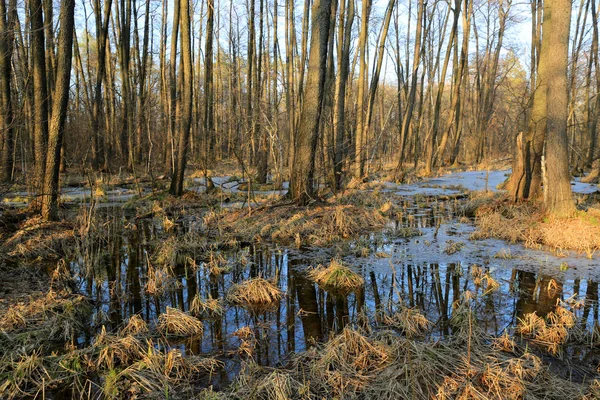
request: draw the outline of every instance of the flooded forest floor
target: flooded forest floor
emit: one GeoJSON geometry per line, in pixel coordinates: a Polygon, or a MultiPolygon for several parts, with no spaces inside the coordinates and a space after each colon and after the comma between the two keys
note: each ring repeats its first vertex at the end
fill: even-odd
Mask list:
{"type": "Polygon", "coordinates": [[[212,178],[216,188],[207,194],[203,178],[188,178],[186,195],[179,199],[169,197],[155,183],[67,189],[63,193],[65,220],[59,223],[42,223],[21,206],[28,200],[22,191],[5,194],[0,212],[0,398],[78,399],[82,398],[257,399],[387,398],[392,399],[596,399],[600,398],[600,332],[598,301],[600,234],[600,207],[597,186],[573,182],[579,212],[569,220],[549,220],[538,205],[531,203],[513,204],[498,187],[506,179],[507,171],[467,171],[403,185],[383,181],[355,184],[344,192],[300,209],[280,198],[287,191],[284,185],[250,186],[231,176],[212,178]]]}

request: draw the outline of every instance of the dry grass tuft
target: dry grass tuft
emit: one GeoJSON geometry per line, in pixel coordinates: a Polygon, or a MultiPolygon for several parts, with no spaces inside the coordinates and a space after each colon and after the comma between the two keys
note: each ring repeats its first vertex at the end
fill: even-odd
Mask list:
{"type": "Polygon", "coordinates": [[[315,362],[314,367],[335,393],[343,397],[343,393],[349,390],[354,391],[361,389],[392,361],[391,350],[381,342],[374,341],[357,331],[346,327],[341,333],[326,344],[321,355],[315,362]]]}
{"type": "Polygon", "coordinates": [[[341,263],[340,260],[333,259],[327,267],[320,265],[308,272],[309,279],[313,280],[320,286],[327,290],[347,294],[361,288],[364,284],[364,279],[359,275],[341,263]]]}
{"type": "Polygon", "coordinates": [[[209,317],[209,318],[222,316],[225,310],[220,299],[214,299],[211,297],[205,299],[201,297],[197,294],[192,300],[189,311],[191,315],[199,318],[202,317],[209,317]]]}
{"type": "Polygon", "coordinates": [[[96,364],[98,368],[113,369],[118,366],[128,365],[143,357],[144,353],[144,347],[138,339],[130,335],[121,337],[107,333],[105,327],[103,326],[100,334],[96,336],[92,349],[97,353],[96,364]]]}
{"type": "Polygon", "coordinates": [[[465,245],[465,243],[461,242],[456,242],[452,240],[448,240],[445,247],[444,252],[449,255],[455,254],[456,253],[460,251],[465,245]]]}
{"type": "Polygon", "coordinates": [[[294,244],[298,247],[306,245],[328,246],[336,242],[356,236],[362,233],[382,228],[387,220],[375,207],[363,207],[352,204],[328,204],[305,208],[299,208],[295,206],[287,206],[267,207],[257,210],[250,215],[246,210],[225,213],[205,221],[210,232],[214,235],[224,240],[235,238],[241,241],[249,241],[260,242],[269,241],[289,245],[294,244]]]}
{"type": "Polygon", "coordinates": [[[214,253],[212,250],[209,254],[209,261],[204,263],[204,267],[208,270],[211,275],[218,276],[229,271],[231,268],[229,261],[220,253],[214,253]]]}
{"type": "Polygon", "coordinates": [[[566,343],[569,337],[570,331],[575,325],[575,317],[572,311],[567,309],[564,304],[558,303],[554,311],[547,314],[545,319],[538,316],[535,312],[526,314],[522,319],[519,319],[519,323],[517,327],[517,332],[524,336],[532,337],[534,343],[541,345],[550,353],[554,355],[560,354],[562,350],[562,346],[566,343]]]}
{"type": "Polygon", "coordinates": [[[27,322],[23,315],[19,311],[17,308],[12,307],[7,310],[5,314],[0,320],[0,329],[5,330],[13,330],[23,328],[26,326],[27,322]]]}
{"type": "Polygon", "coordinates": [[[255,334],[249,326],[245,326],[240,328],[231,335],[239,338],[240,342],[240,346],[238,347],[237,352],[240,356],[251,358],[253,355],[257,344],[257,340],[255,334]]]}
{"type": "Polygon", "coordinates": [[[265,279],[259,277],[244,281],[243,282],[232,286],[227,293],[226,298],[227,302],[236,305],[255,307],[269,306],[279,301],[283,296],[283,292],[271,282],[265,279]]]}
{"type": "Polygon", "coordinates": [[[204,328],[202,322],[196,318],[185,313],[175,308],[167,307],[165,313],[161,313],[158,320],[157,329],[160,333],[166,336],[186,337],[202,335],[204,328]]]}
{"type": "Polygon", "coordinates": [[[148,332],[148,328],[147,323],[143,320],[141,316],[136,314],[129,318],[127,323],[120,332],[120,335],[124,336],[129,335],[135,336],[149,333],[148,332]]]}
{"type": "Polygon", "coordinates": [[[149,295],[154,296],[158,296],[162,295],[166,292],[173,289],[177,283],[173,278],[174,274],[170,266],[155,267],[148,263],[147,276],[147,280],[145,286],[145,292],[149,295]]]}
{"type": "Polygon", "coordinates": [[[386,325],[397,329],[403,332],[407,337],[411,338],[423,335],[429,329],[432,324],[418,309],[403,307],[401,311],[389,316],[384,314],[382,322],[386,325]]]}

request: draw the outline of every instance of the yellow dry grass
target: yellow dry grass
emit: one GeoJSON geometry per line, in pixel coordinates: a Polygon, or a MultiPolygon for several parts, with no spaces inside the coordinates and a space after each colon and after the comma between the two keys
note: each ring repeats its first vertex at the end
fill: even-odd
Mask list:
{"type": "Polygon", "coordinates": [[[148,328],[147,323],[143,320],[141,316],[136,314],[129,318],[126,324],[120,332],[120,335],[132,335],[134,336],[148,333],[148,328]]]}
{"type": "Polygon", "coordinates": [[[191,315],[199,318],[202,317],[217,317],[222,316],[225,310],[222,303],[221,299],[215,299],[211,297],[203,298],[197,294],[192,300],[189,311],[191,315]]]}
{"type": "Polygon", "coordinates": [[[261,242],[270,241],[287,245],[294,244],[298,247],[305,245],[315,245],[326,246],[339,241],[353,237],[362,233],[382,228],[387,220],[377,209],[370,207],[362,207],[352,204],[328,204],[305,208],[299,208],[295,206],[286,206],[268,207],[255,211],[250,216],[246,210],[224,213],[204,221],[209,228],[222,239],[235,238],[242,241],[252,241],[261,242]]]}
{"type": "Polygon", "coordinates": [[[270,281],[259,277],[257,278],[253,278],[234,285],[228,290],[226,297],[226,301],[234,305],[251,306],[269,306],[279,301],[283,296],[283,292],[270,281]]]}
{"type": "Polygon", "coordinates": [[[361,389],[392,361],[391,349],[383,343],[375,341],[367,337],[357,330],[345,328],[341,333],[329,341],[325,346],[321,354],[315,361],[312,367],[316,369],[335,394],[341,396],[348,391],[355,391],[361,389]]]}
{"type": "Polygon", "coordinates": [[[429,329],[432,324],[418,309],[403,307],[401,311],[395,313],[390,316],[384,314],[382,321],[385,325],[396,328],[402,332],[408,337],[411,338],[423,335],[429,329]]]}
{"type": "Polygon", "coordinates": [[[530,248],[539,248],[545,246],[556,251],[572,250],[592,258],[600,248],[600,211],[591,208],[587,211],[578,211],[574,216],[567,218],[546,217],[540,205],[532,202],[514,203],[505,197],[492,199],[478,206],[476,213],[476,223],[479,229],[471,235],[472,240],[492,237],[501,239],[514,243],[521,242],[530,248]]]}
{"type": "Polygon", "coordinates": [[[575,317],[572,311],[568,310],[560,301],[556,306],[554,311],[552,311],[544,318],[539,317],[535,312],[526,314],[520,319],[517,328],[517,332],[524,336],[532,338],[533,342],[542,346],[550,353],[554,355],[560,354],[562,350],[562,346],[566,343],[569,337],[570,331],[575,325],[575,317]]]}
{"type": "Polygon", "coordinates": [[[166,336],[188,337],[202,335],[204,328],[202,322],[196,318],[184,312],[174,308],[167,307],[165,312],[160,314],[158,319],[157,330],[162,334],[166,336]]]}
{"type": "Polygon", "coordinates": [[[339,260],[333,259],[327,267],[320,265],[308,272],[308,277],[324,289],[344,294],[352,292],[360,288],[364,285],[364,279],[359,275],[346,266],[339,260]]]}

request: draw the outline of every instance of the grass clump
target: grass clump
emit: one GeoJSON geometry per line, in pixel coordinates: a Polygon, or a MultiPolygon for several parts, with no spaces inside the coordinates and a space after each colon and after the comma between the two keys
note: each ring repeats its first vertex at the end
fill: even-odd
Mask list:
{"type": "Polygon", "coordinates": [[[354,272],[346,266],[342,264],[340,260],[333,259],[327,267],[320,265],[308,272],[308,277],[326,290],[337,292],[344,294],[350,293],[360,288],[364,285],[364,280],[361,276],[354,272]]]}
{"type": "Polygon", "coordinates": [[[321,355],[315,362],[314,366],[325,381],[336,393],[341,395],[349,390],[353,391],[362,388],[382,370],[392,362],[391,350],[384,343],[372,340],[356,330],[346,327],[341,333],[326,344],[321,355]]]}
{"type": "Polygon", "coordinates": [[[557,355],[561,353],[562,347],[569,339],[570,331],[575,325],[575,317],[572,311],[569,310],[559,301],[554,311],[552,311],[544,318],[539,317],[536,312],[525,314],[523,318],[519,319],[519,323],[517,327],[517,332],[524,336],[532,338],[533,342],[540,345],[553,355],[557,355]]]}
{"type": "Polygon", "coordinates": [[[219,317],[224,314],[225,310],[220,299],[214,299],[211,297],[205,299],[197,294],[192,300],[189,311],[191,315],[199,318],[202,317],[219,317]]]}
{"type": "Polygon", "coordinates": [[[432,324],[418,309],[413,308],[403,307],[402,310],[391,315],[383,315],[382,322],[386,325],[392,327],[400,331],[410,338],[421,336],[426,333],[432,324]]]}
{"type": "Polygon", "coordinates": [[[137,314],[131,316],[127,322],[127,323],[120,332],[121,335],[131,335],[135,336],[138,335],[147,334],[149,330],[148,329],[147,323],[143,320],[141,316],[137,314]]]}
{"type": "Polygon", "coordinates": [[[166,336],[186,337],[202,335],[204,328],[202,322],[196,318],[181,311],[175,308],[167,307],[165,312],[161,313],[158,320],[157,329],[160,333],[166,336]]]}
{"type": "Polygon", "coordinates": [[[232,286],[227,293],[226,297],[226,301],[234,305],[256,307],[269,306],[279,301],[283,296],[283,292],[272,282],[263,278],[257,277],[259,278],[253,278],[232,286]]]}

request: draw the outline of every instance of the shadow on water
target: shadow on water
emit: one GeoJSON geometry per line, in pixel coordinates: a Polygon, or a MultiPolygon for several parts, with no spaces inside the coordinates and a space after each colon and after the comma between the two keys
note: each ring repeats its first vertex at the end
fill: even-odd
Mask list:
{"type": "MultiPolygon", "coordinates": [[[[296,250],[269,246],[254,246],[223,248],[204,243],[194,247],[188,245],[185,252],[168,248],[167,244],[193,233],[199,243],[201,234],[195,224],[184,224],[172,232],[165,232],[159,220],[138,220],[125,228],[126,219],[118,209],[106,210],[112,232],[91,247],[84,256],[75,257],[70,264],[79,277],[80,290],[92,299],[96,309],[90,321],[90,331],[80,338],[80,345],[89,344],[102,325],[113,330],[119,329],[130,316],[137,314],[150,324],[155,324],[159,316],[168,306],[189,312],[193,297],[223,299],[231,286],[254,277],[261,277],[272,280],[287,295],[271,309],[258,311],[226,304],[224,314],[203,318],[204,332],[201,337],[169,342],[187,354],[212,354],[226,361],[226,376],[217,377],[221,382],[230,380],[240,369],[239,357],[235,357],[242,341],[235,332],[249,326],[256,340],[253,357],[259,365],[278,365],[291,353],[302,351],[341,330],[347,325],[364,323],[363,314],[378,325],[378,311],[394,312],[400,304],[417,308],[434,324],[434,335],[444,337],[452,333],[451,321],[454,305],[467,291],[482,294],[483,290],[474,278],[473,268],[480,268],[468,262],[415,262],[410,255],[409,239],[397,233],[407,228],[438,230],[440,226],[453,220],[457,202],[430,202],[425,199],[405,201],[400,213],[391,221],[385,234],[361,238],[349,245],[348,250],[366,244],[371,247],[371,254],[402,252],[402,256],[388,259],[388,268],[374,267],[366,261],[374,258],[343,257],[365,280],[364,288],[345,296],[328,292],[307,278],[306,269],[340,254],[321,249],[296,250]],[[148,289],[153,273],[163,267],[169,272],[159,293],[148,289]],[[160,265],[157,256],[161,251],[177,253],[169,262],[160,265]],[[215,274],[209,264],[216,258],[221,259],[222,273],[215,274]]],[[[578,279],[561,281],[538,272],[490,266],[487,260],[480,262],[482,271],[491,275],[499,284],[497,290],[484,296],[478,296],[475,310],[479,324],[488,332],[498,335],[513,327],[525,313],[535,312],[541,317],[552,311],[558,299],[565,299],[574,294],[585,295],[585,306],[576,313],[581,323],[593,327],[598,321],[598,283],[592,280],[578,279]]]]}

